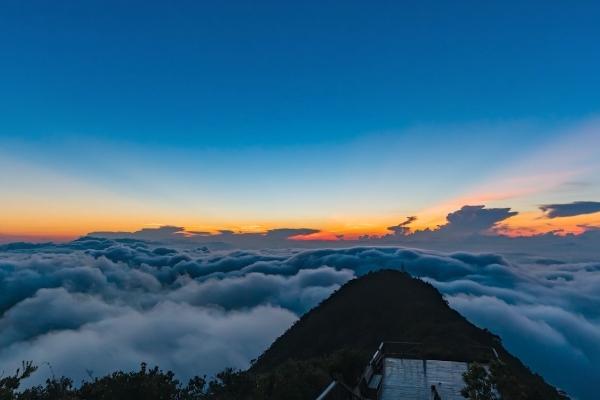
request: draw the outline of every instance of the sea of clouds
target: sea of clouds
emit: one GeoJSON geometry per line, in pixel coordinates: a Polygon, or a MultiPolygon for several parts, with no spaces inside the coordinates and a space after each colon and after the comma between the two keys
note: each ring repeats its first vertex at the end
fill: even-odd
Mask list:
{"type": "Polygon", "coordinates": [[[501,336],[506,347],[549,381],[581,399],[593,399],[596,382],[600,381],[600,262],[567,263],[558,260],[524,257],[519,261],[508,261],[499,254],[449,253],[393,247],[356,247],[343,249],[291,250],[234,250],[210,251],[206,247],[165,245],[132,239],[104,239],[87,237],[65,244],[16,244],[0,246],[0,370],[10,373],[24,360],[34,360],[41,368],[29,381],[29,385],[40,383],[53,374],[70,376],[77,382],[120,369],[137,369],[141,360],[174,371],[182,380],[194,375],[210,375],[226,367],[245,368],[300,316],[349,280],[373,270],[388,268],[405,270],[430,282],[442,292],[452,306],[474,323],[501,336]]]}

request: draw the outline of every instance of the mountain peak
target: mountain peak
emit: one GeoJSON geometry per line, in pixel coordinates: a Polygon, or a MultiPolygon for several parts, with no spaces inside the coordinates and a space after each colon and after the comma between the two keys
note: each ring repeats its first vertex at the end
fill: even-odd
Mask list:
{"type": "Polygon", "coordinates": [[[252,366],[251,371],[258,373],[271,371],[289,360],[306,361],[328,356],[338,351],[349,350],[372,354],[383,341],[417,342],[419,351],[412,358],[437,360],[474,361],[487,358],[493,348],[505,366],[512,388],[505,391],[505,398],[548,399],[558,399],[562,398],[556,389],[549,385],[539,376],[533,373],[504,348],[499,337],[474,325],[456,311],[450,308],[441,294],[430,284],[403,272],[392,270],[384,270],[370,273],[347,283],[319,305],[300,318],[296,323],[274,342],[252,366]]]}

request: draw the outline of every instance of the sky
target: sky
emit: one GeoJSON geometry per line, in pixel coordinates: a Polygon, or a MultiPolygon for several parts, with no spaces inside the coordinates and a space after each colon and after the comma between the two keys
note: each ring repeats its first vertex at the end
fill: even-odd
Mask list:
{"type": "MultiPolygon", "coordinates": [[[[551,382],[582,400],[595,398],[600,362],[598,256],[600,229],[600,5],[597,1],[282,1],[5,1],[0,1],[0,339],[0,368],[11,372],[26,358],[48,363],[79,382],[86,367],[98,376],[118,368],[135,369],[143,359],[180,374],[211,373],[228,366],[243,368],[305,312],[349,280],[378,268],[401,268],[432,283],[469,320],[500,335],[508,349],[551,382]],[[80,355],[91,348],[95,354],[88,360],[80,355]],[[189,346],[200,338],[206,346],[189,346]],[[51,241],[55,244],[13,243],[51,241]]],[[[48,373],[41,366],[32,383],[43,382],[48,373]]]]}
{"type": "Polygon", "coordinates": [[[264,232],[276,228],[312,228],[325,238],[383,235],[410,216],[418,217],[410,225],[413,232],[443,225],[451,213],[466,205],[510,208],[518,213],[492,227],[506,235],[533,235],[547,232],[580,233],[600,225],[600,214],[594,205],[585,212],[550,218],[544,206],[600,201],[600,58],[598,48],[600,5],[596,2],[565,3],[536,1],[464,2],[280,2],[99,2],[4,1],[0,6],[0,240],[68,240],[93,231],[134,231],[171,224],[192,231],[264,232]]]}

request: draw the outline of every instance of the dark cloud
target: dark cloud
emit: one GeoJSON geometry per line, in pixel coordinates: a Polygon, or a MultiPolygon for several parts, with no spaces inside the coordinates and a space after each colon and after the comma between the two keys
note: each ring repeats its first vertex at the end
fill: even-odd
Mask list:
{"type": "Polygon", "coordinates": [[[46,247],[53,246],[52,242],[41,243],[19,242],[12,242],[6,244],[0,245],[0,251],[24,250],[29,250],[33,249],[46,247]]]}
{"type": "Polygon", "coordinates": [[[560,204],[548,204],[538,207],[546,214],[544,215],[548,218],[567,217],[595,213],[600,211],[600,202],[590,201],[576,201],[576,202],[560,204]]]}
{"type": "MultiPolygon", "coordinates": [[[[442,252],[393,247],[356,247],[339,249],[291,250],[278,249],[219,251],[208,251],[201,247],[143,242],[136,239],[87,238],[58,245],[4,247],[0,252],[0,369],[13,370],[24,358],[51,363],[57,374],[68,374],[78,381],[86,377],[86,368],[98,375],[120,368],[136,368],[140,361],[155,363],[173,370],[183,378],[196,374],[210,374],[227,366],[244,367],[300,316],[353,277],[384,268],[403,269],[430,282],[443,292],[452,306],[476,323],[501,335],[506,346],[547,379],[582,398],[589,398],[595,390],[590,383],[600,379],[600,266],[597,262],[574,263],[552,258],[521,256],[518,263],[494,253],[442,252]]],[[[30,383],[41,382],[47,376],[42,369],[30,383]]]]}
{"type": "Polygon", "coordinates": [[[277,229],[273,229],[266,232],[266,237],[271,238],[285,240],[293,236],[297,236],[308,235],[321,232],[317,229],[303,228],[298,228],[294,229],[290,228],[279,228],[277,229]]]}
{"type": "Polygon", "coordinates": [[[202,244],[214,249],[256,248],[273,247],[290,247],[295,241],[290,238],[298,236],[303,236],[321,232],[317,229],[303,228],[282,228],[272,229],[265,232],[237,232],[230,230],[223,229],[214,234],[208,232],[190,231],[185,231],[183,227],[166,226],[155,228],[147,228],[134,232],[93,232],[88,234],[89,237],[93,237],[113,239],[120,239],[124,238],[167,243],[186,244],[202,244]]]}
{"type": "Polygon", "coordinates": [[[392,234],[395,235],[400,235],[400,236],[408,234],[410,232],[410,228],[407,226],[409,225],[416,220],[417,220],[417,216],[409,216],[406,220],[399,224],[395,226],[391,226],[386,228],[388,230],[394,233],[392,234]]]}
{"type": "Polygon", "coordinates": [[[447,215],[447,223],[439,228],[436,232],[440,234],[466,235],[477,234],[482,234],[489,233],[492,228],[498,223],[518,214],[518,212],[513,211],[509,208],[487,208],[483,205],[477,205],[473,206],[465,205],[461,209],[447,215]]]}
{"type": "Polygon", "coordinates": [[[411,216],[401,223],[395,226],[386,227],[394,234],[380,236],[366,236],[361,238],[361,242],[369,242],[373,243],[382,242],[393,242],[408,243],[416,241],[428,241],[435,242],[444,241],[451,242],[459,240],[464,240],[466,236],[496,236],[494,230],[497,226],[497,224],[513,216],[519,214],[509,208],[487,208],[483,205],[465,205],[462,208],[447,215],[445,224],[439,226],[435,229],[430,229],[418,230],[413,232],[408,226],[418,218],[411,216]]]}
{"type": "Polygon", "coordinates": [[[133,238],[142,240],[159,241],[166,241],[174,239],[181,238],[185,232],[184,227],[171,226],[167,225],[155,228],[144,228],[138,231],[132,232],[93,232],[87,235],[92,237],[115,238],[133,238]]]}

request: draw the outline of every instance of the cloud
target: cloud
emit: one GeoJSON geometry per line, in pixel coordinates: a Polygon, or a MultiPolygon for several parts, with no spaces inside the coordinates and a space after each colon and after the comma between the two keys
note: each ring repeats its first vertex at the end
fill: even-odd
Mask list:
{"type": "Polygon", "coordinates": [[[409,233],[411,229],[407,226],[409,225],[413,222],[417,220],[417,216],[410,216],[406,218],[406,220],[402,222],[395,226],[391,226],[386,228],[388,230],[394,233],[392,234],[394,235],[405,235],[409,233]]]}
{"type": "Polygon", "coordinates": [[[509,208],[491,208],[487,209],[484,205],[479,205],[471,206],[467,205],[458,210],[447,215],[447,223],[439,228],[437,232],[440,234],[464,235],[489,233],[492,228],[498,223],[518,214],[518,212],[513,211],[509,208]]]}
{"type": "Polygon", "coordinates": [[[599,376],[597,363],[600,358],[600,326],[579,315],[554,306],[535,304],[512,304],[490,296],[475,296],[460,295],[447,297],[451,305],[476,324],[501,334],[505,344],[514,354],[523,355],[524,362],[541,366],[536,370],[543,373],[544,377],[569,389],[570,393],[582,399],[594,399],[596,390],[596,384],[599,376]]]}
{"type": "MultiPolygon", "coordinates": [[[[268,306],[261,306],[244,311],[225,312],[219,309],[196,307],[183,303],[176,303],[165,301],[146,311],[141,311],[133,307],[113,305],[105,317],[99,320],[85,323],[76,329],[63,329],[45,332],[27,341],[19,341],[0,349],[0,357],[3,366],[16,365],[23,359],[49,362],[55,373],[68,375],[78,382],[88,377],[86,370],[91,370],[96,377],[118,368],[127,370],[136,369],[142,360],[175,371],[181,379],[186,379],[198,373],[215,373],[227,365],[236,368],[244,368],[284,330],[296,320],[296,316],[285,309],[268,306]]],[[[42,381],[43,374],[35,374],[33,383],[42,381]]],[[[77,300],[73,298],[70,307],[77,307],[77,300]]]]}
{"type": "MultiPolygon", "coordinates": [[[[373,270],[388,268],[405,270],[430,282],[443,292],[452,306],[476,323],[501,335],[506,346],[537,372],[581,398],[590,398],[595,389],[588,384],[600,378],[600,264],[596,262],[570,262],[553,258],[522,255],[517,263],[495,253],[445,252],[398,247],[360,247],[309,250],[279,249],[245,250],[208,250],[203,247],[125,239],[88,238],[63,244],[3,246],[0,250],[0,369],[12,370],[24,359],[50,363],[56,373],[72,376],[77,382],[87,376],[86,369],[98,376],[119,368],[133,369],[143,360],[173,370],[183,379],[196,374],[210,374],[228,366],[243,368],[299,317],[349,280],[373,270]]],[[[483,227],[506,214],[507,210],[484,218],[488,222],[476,224],[483,227]]],[[[29,383],[43,382],[49,372],[41,369],[29,383]]]]}
{"type": "Polygon", "coordinates": [[[185,231],[184,227],[166,225],[154,228],[146,228],[133,232],[93,232],[88,235],[94,237],[119,238],[134,238],[142,240],[161,241],[179,238],[183,237],[185,231]]]}
{"type": "Polygon", "coordinates": [[[215,249],[253,248],[276,247],[288,247],[294,242],[291,238],[306,236],[321,232],[320,230],[308,228],[279,228],[268,230],[265,232],[237,232],[225,229],[220,230],[216,233],[212,233],[199,231],[186,231],[183,227],[169,226],[164,226],[155,228],[145,228],[141,230],[133,232],[91,232],[87,236],[95,238],[103,238],[114,239],[125,238],[149,241],[176,243],[193,243],[207,245],[215,249]]]}
{"type": "MultiPolygon", "coordinates": [[[[519,213],[508,208],[487,208],[482,205],[466,205],[457,210],[448,214],[446,222],[434,229],[412,230],[409,226],[417,219],[413,215],[400,223],[387,228],[391,233],[382,235],[363,235],[355,238],[309,228],[281,228],[260,232],[247,233],[222,230],[213,234],[188,232],[179,227],[168,226],[159,228],[148,228],[135,232],[97,232],[79,241],[79,245],[84,245],[83,241],[96,242],[96,246],[104,246],[102,240],[110,239],[124,244],[128,241],[152,241],[163,246],[170,245],[216,251],[221,250],[279,248],[309,248],[363,246],[391,245],[422,248],[443,251],[491,251],[506,254],[532,253],[550,258],[559,256],[575,260],[585,261],[598,254],[597,248],[600,244],[600,231],[593,225],[579,224],[584,233],[576,235],[557,230],[542,234],[532,231],[530,236],[507,236],[503,222],[519,213]]],[[[28,247],[33,245],[26,243],[17,243],[6,245],[0,245],[0,249],[11,247],[28,247]]],[[[190,260],[186,267],[198,271],[194,261],[190,260]]],[[[128,251],[122,249],[107,257],[115,260],[119,251],[128,251]]]]}
{"type": "Polygon", "coordinates": [[[567,217],[588,214],[600,212],[600,202],[590,201],[576,201],[576,202],[560,204],[548,204],[538,207],[546,214],[544,215],[548,218],[567,217]]]}

